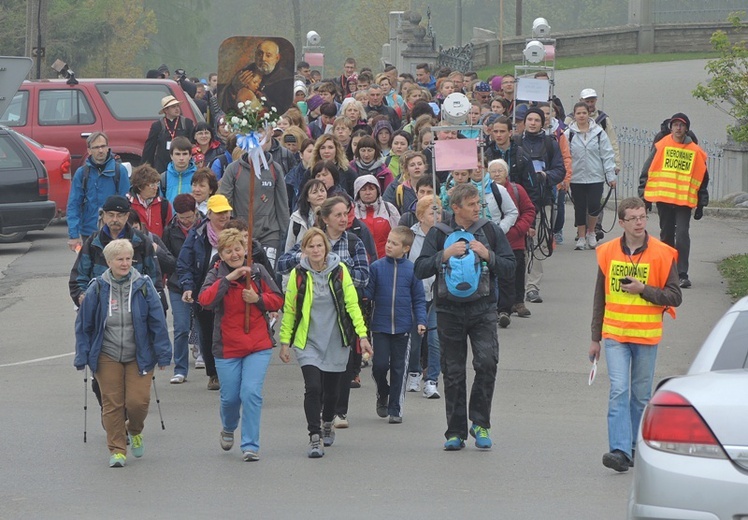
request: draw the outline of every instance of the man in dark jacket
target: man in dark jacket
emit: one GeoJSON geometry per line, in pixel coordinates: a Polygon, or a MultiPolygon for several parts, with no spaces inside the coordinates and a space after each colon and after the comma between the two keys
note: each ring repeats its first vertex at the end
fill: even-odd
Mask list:
{"type": "Polygon", "coordinates": [[[490,277],[488,294],[471,301],[458,301],[450,293],[437,290],[434,299],[437,315],[437,330],[442,350],[442,364],[447,422],[445,450],[461,450],[469,433],[476,438],[476,447],[487,450],[493,445],[490,436],[490,414],[498,363],[499,342],[496,321],[496,309],[498,298],[498,278],[511,276],[515,267],[514,253],[504,234],[495,223],[480,218],[481,203],[479,191],[472,184],[461,184],[454,187],[450,199],[454,217],[449,227],[453,230],[469,230],[476,238],[469,243],[459,240],[445,249],[444,245],[447,235],[441,226],[434,226],[426,236],[421,253],[415,264],[415,275],[422,280],[437,275],[436,287],[439,287],[444,265],[452,257],[460,257],[468,253],[468,249],[480,257],[490,277]],[[468,408],[466,388],[467,341],[469,337],[472,350],[475,375],[468,408]],[[468,432],[468,416],[474,421],[468,432]]]}
{"type": "Polygon", "coordinates": [[[485,149],[485,155],[487,162],[497,159],[504,159],[509,166],[509,180],[522,186],[525,190],[537,209],[540,205],[540,196],[541,192],[532,168],[532,162],[527,152],[511,139],[512,129],[511,120],[505,116],[500,116],[491,127],[492,140],[485,149]]]}
{"type": "Polygon", "coordinates": [[[191,119],[181,116],[180,101],[170,95],[162,98],[162,108],[159,113],[165,116],[153,122],[144,145],[142,160],[149,163],[159,172],[165,171],[171,159],[170,155],[171,143],[175,138],[181,136],[191,139],[193,133],[194,123],[191,119]]]}
{"type": "Polygon", "coordinates": [[[381,87],[378,84],[374,83],[368,88],[368,103],[366,107],[367,117],[370,119],[378,115],[383,115],[387,116],[393,129],[399,129],[401,125],[401,121],[395,110],[385,104],[384,95],[381,87]]]}
{"type": "Polygon", "coordinates": [[[114,239],[123,238],[130,240],[134,248],[133,265],[141,274],[149,275],[162,300],[165,304],[162,279],[152,241],[140,232],[135,230],[127,223],[130,209],[130,203],[124,196],[114,195],[108,198],[102,207],[102,219],[103,225],[99,232],[91,235],[82,247],[71,270],[69,281],[69,291],[74,303],[79,306],[82,301],[89,282],[94,278],[104,273],[108,267],[103,251],[104,247],[114,239]]]}

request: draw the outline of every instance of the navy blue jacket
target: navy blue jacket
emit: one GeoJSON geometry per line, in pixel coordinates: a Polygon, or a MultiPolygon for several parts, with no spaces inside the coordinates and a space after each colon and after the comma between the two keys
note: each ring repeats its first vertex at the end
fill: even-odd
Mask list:
{"type": "MultiPolygon", "coordinates": [[[[131,307],[136,347],[136,360],[140,374],[145,374],[154,368],[156,364],[167,367],[171,362],[172,349],[161,301],[155,288],[149,277],[143,276],[133,281],[131,307]]],[[[76,341],[76,353],[73,365],[80,371],[87,365],[94,374],[97,370],[98,362],[101,351],[109,306],[110,285],[100,276],[90,282],[76,319],[75,329],[76,341]]]]}
{"type": "Polygon", "coordinates": [[[370,274],[366,290],[366,295],[374,304],[370,330],[374,332],[393,334],[409,333],[413,328],[413,320],[414,316],[417,325],[427,325],[426,307],[423,284],[414,274],[414,264],[406,258],[394,259],[387,256],[372,263],[369,268],[370,274]]]}
{"type": "Polygon", "coordinates": [[[211,265],[211,254],[212,250],[207,233],[208,218],[206,218],[195,227],[190,230],[179,253],[177,261],[177,275],[182,294],[186,291],[193,291],[193,298],[196,298],[211,265]]]}
{"type": "Polygon", "coordinates": [[[127,224],[119,237],[110,237],[106,228],[89,237],[82,247],[71,270],[69,281],[69,292],[73,301],[77,306],[79,296],[85,292],[91,280],[102,275],[109,268],[103,253],[104,246],[116,238],[128,239],[132,244],[134,251],[132,266],[143,275],[148,275],[152,280],[156,289],[159,293],[163,292],[162,274],[156,256],[151,239],[147,237],[127,224]]]}

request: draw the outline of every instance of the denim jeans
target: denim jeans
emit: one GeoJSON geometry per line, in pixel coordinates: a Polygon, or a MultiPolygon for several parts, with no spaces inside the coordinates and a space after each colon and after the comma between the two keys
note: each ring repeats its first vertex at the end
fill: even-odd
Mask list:
{"type": "Polygon", "coordinates": [[[562,232],[564,227],[565,221],[565,201],[567,193],[566,190],[557,190],[556,201],[557,206],[556,211],[556,219],[553,226],[553,234],[557,233],[562,232]]]}
{"type": "Polygon", "coordinates": [[[409,356],[406,360],[407,368],[407,373],[422,373],[422,364],[421,359],[423,336],[419,335],[418,332],[416,320],[414,319],[409,341],[409,356]]]}
{"type": "Polygon", "coordinates": [[[220,382],[220,413],[223,430],[227,432],[235,432],[241,415],[241,451],[249,450],[257,452],[259,448],[260,426],[261,411],[263,399],[263,386],[267,370],[271,357],[272,349],[261,350],[240,358],[215,358],[215,364],[220,382]]]}
{"type": "Polygon", "coordinates": [[[373,332],[373,344],[374,354],[372,362],[372,376],[377,386],[377,398],[388,397],[388,415],[401,417],[404,401],[406,376],[407,378],[406,366],[408,362],[409,348],[409,334],[392,334],[373,332]],[[387,376],[389,372],[389,383],[387,376]]]}
{"type": "Polygon", "coordinates": [[[437,331],[436,312],[434,301],[428,302],[427,329],[428,357],[425,380],[430,381],[437,382],[441,371],[440,352],[440,346],[439,337],[437,331]]]}
{"type": "Polygon", "coordinates": [[[607,337],[604,341],[607,366],[611,385],[609,399],[608,428],[610,451],[621,450],[631,457],[631,449],[635,447],[636,437],[643,412],[650,399],[657,352],[657,345],[652,346],[633,343],[621,343],[607,337]]]}
{"type": "Polygon", "coordinates": [[[174,375],[180,374],[186,377],[188,373],[189,363],[189,352],[188,339],[190,330],[191,314],[191,304],[182,301],[182,295],[176,292],[168,291],[173,318],[174,334],[174,347],[173,351],[174,369],[174,375]]]}

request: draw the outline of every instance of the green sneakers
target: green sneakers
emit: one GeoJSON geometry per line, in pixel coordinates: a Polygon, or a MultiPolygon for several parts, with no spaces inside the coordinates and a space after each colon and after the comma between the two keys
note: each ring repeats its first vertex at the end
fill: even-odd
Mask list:
{"type": "Polygon", "coordinates": [[[475,438],[475,444],[476,448],[483,449],[490,449],[492,446],[492,441],[490,437],[490,430],[479,426],[475,424],[473,424],[469,431],[470,435],[475,438]]]}
{"type": "Polygon", "coordinates": [[[109,463],[110,468],[120,468],[125,466],[126,462],[126,456],[120,453],[116,453],[111,455],[109,463]]]}
{"type": "Polygon", "coordinates": [[[129,435],[131,452],[134,457],[139,458],[143,456],[144,450],[142,434],[135,435],[129,435]]]}

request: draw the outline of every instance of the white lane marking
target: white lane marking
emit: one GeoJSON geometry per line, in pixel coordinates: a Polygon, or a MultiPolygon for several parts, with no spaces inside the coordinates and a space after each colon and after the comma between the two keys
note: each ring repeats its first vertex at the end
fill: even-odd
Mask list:
{"type": "Polygon", "coordinates": [[[30,364],[60,358],[74,355],[76,352],[72,352],[64,354],[28,360],[12,363],[4,364],[0,364],[0,368],[30,364]]]}

